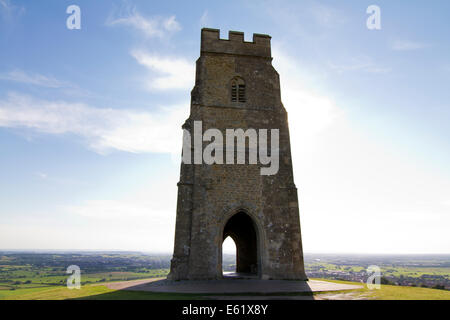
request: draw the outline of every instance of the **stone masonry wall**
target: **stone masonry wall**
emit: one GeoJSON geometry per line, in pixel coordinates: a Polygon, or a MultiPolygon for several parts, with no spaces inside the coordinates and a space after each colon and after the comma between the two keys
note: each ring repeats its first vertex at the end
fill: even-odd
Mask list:
{"type": "Polygon", "coordinates": [[[220,129],[225,137],[225,129],[279,129],[280,160],[278,173],[270,176],[260,175],[261,164],[248,164],[248,157],[245,164],[182,164],[179,183],[174,254],[169,278],[174,280],[187,279],[218,279],[222,277],[221,262],[223,235],[223,229],[228,219],[235,213],[243,211],[251,217],[256,227],[258,236],[258,276],[263,279],[307,279],[304,270],[297,193],[293,178],[287,114],[281,102],[279,76],[271,63],[270,36],[254,34],[254,42],[245,42],[241,32],[230,32],[228,40],[219,39],[219,31],[214,29],[202,29],[201,54],[197,62],[196,83],[192,91],[190,116],[183,127],[193,133],[193,121],[202,121],[203,132],[210,128],[220,129]],[[246,102],[230,102],[231,80],[236,77],[244,79],[246,87],[246,102]]]}

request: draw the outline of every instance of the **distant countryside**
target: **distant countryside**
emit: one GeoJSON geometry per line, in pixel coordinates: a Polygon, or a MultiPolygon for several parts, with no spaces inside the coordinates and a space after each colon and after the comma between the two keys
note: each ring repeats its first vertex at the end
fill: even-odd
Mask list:
{"type": "Polygon", "coordinates": [[[76,265],[80,267],[81,271],[81,285],[105,282],[134,280],[138,279],[167,276],[170,264],[170,255],[149,255],[133,253],[36,253],[0,252],[0,290],[14,290],[27,288],[31,288],[55,286],[65,286],[69,275],[66,272],[67,267],[71,265],[76,265]]]}
{"type": "Polygon", "coordinates": [[[366,270],[368,266],[373,265],[379,266],[381,270],[381,283],[393,285],[420,287],[449,290],[450,288],[450,255],[361,255],[310,255],[305,255],[305,266],[307,275],[312,278],[320,278],[361,282],[366,282],[368,276],[366,270]]]}

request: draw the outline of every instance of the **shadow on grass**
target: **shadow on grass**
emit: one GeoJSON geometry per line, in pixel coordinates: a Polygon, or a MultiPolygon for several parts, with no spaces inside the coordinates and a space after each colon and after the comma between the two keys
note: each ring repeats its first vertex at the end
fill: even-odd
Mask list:
{"type": "Polygon", "coordinates": [[[112,292],[71,299],[68,300],[248,300],[293,300],[291,299],[300,300],[314,300],[314,295],[309,293],[279,293],[271,294],[251,293],[215,294],[191,294],[169,293],[150,292],[138,291],[119,290],[112,292]]]}
{"type": "Polygon", "coordinates": [[[69,300],[198,300],[203,298],[202,295],[192,294],[165,293],[151,292],[138,291],[122,290],[118,290],[112,292],[100,294],[77,298],[71,299],[69,300]]]}
{"type": "Polygon", "coordinates": [[[273,282],[270,280],[257,280],[245,281],[240,283],[236,280],[225,279],[227,280],[193,281],[180,281],[175,282],[164,280],[159,280],[148,283],[131,284],[119,283],[108,287],[114,291],[76,298],[72,300],[234,300],[257,299],[266,300],[270,299],[283,300],[299,299],[302,300],[314,300],[313,292],[307,282],[290,282],[288,287],[285,287],[278,282],[273,282]]]}

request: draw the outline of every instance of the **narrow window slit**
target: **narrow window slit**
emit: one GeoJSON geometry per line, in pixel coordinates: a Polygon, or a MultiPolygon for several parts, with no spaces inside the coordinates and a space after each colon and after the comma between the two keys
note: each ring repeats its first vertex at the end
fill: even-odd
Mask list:
{"type": "Polygon", "coordinates": [[[238,94],[238,98],[239,102],[245,102],[245,85],[239,85],[238,94]]]}
{"type": "Polygon", "coordinates": [[[233,84],[232,87],[231,94],[231,98],[232,102],[236,102],[237,100],[237,88],[236,84],[233,84]]]}
{"type": "Polygon", "coordinates": [[[235,77],[231,82],[231,102],[238,102],[245,103],[246,101],[246,87],[245,83],[243,79],[239,77],[235,77]]]}

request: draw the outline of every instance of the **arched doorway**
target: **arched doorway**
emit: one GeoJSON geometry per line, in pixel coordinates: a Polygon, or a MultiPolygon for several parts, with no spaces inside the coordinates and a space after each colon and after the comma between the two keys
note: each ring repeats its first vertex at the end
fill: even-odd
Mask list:
{"type": "Polygon", "coordinates": [[[232,237],[228,235],[224,240],[222,244],[222,272],[224,276],[230,275],[231,274],[236,273],[236,257],[237,251],[236,244],[232,237]]]}
{"type": "Polygon", "coordinates": [[[222,242],[230,236],[234,241],[236,246],[236,272],[238,276],[257,276],[259,271],[258,260],[258,255],[259,253],[257,232],[255,224],[250,216],[243,212],[238,212],[229,219],[225,225],[223,232],[223,237],[222,242]]]}

